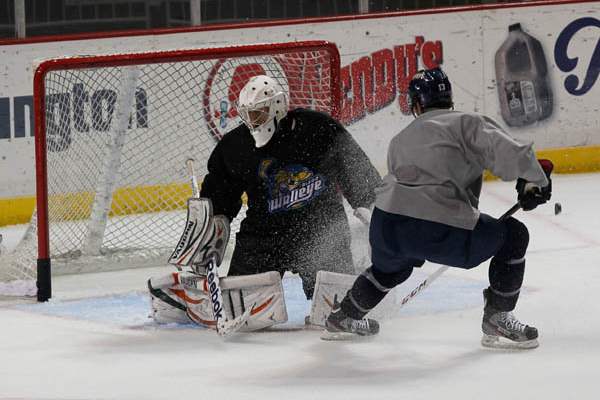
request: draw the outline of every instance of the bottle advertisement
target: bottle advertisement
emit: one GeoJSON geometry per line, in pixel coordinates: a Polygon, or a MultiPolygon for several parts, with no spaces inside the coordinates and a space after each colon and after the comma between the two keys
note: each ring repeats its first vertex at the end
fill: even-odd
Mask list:
{"type": "Polygon", "coordinates": [[[508,26],[508,34],[505,40],[495,53],[495,69],[497,86],[502,118],[509,127],[520,127],[527,126],[546,119],[552,115],[554,106],[552,85],[549,79],[547,59],[542,45],[539,40],[524,30],[520,22],[508,26]]]}

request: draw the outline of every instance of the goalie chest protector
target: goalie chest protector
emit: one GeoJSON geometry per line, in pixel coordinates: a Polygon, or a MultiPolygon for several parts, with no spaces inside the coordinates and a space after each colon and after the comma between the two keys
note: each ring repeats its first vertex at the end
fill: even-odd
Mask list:
{"type": "Polygon", "coordinates": [[[241,227],[240,233],[269,236],[275,233],[279,236],[296,237],[300,232],[303,236],[327,223],[346,219],[339,187],[353,207],[370,205],[374,200],[373,188],[380,182],[380,177],[351,136],[341,125],[326,114],[311,110],[297,109],[289,112],[281,122],[272,138],[265,146],[257,148],[247,127],[243,124],[226,134],[211,154],[208,164],[209,173],[203,182],[201,196],[212,198],[215,215],[224,214],[232,220],[241,208],[241,195],[245,192],[248,197],[247,215],[241,227]]]}

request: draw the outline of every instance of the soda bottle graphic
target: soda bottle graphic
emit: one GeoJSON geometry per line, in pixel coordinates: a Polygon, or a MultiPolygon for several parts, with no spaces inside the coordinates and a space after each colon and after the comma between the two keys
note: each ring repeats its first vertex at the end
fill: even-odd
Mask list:
{"type": "Polygon", "coordinates": [[[520,24],[518,23],[509,26],[509,34],[507,38],[497,51],[495,55],[495,61],[496,79],[499,96],[502,117],[508,126],[525,126],[549,117],[552,113],[553,103],[553,94],[549,83],[547,65],[543,49],[539,41],[527,33],[523,31],[520,24]]]}

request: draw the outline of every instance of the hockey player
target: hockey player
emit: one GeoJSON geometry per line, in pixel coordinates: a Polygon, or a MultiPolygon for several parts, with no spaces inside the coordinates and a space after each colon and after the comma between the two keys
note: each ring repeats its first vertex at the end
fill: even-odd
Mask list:
{"type": "Polygon", "coordinates": [[[482,325],[484,346],[532,348],[537,346],[538,331],[516,319],[512,312],[516,305],[523,279],[529,235],[526,226],[515,218],[500,220],[480,212],[478,206],[483,170],[488,169],[504,181],[517,180],[518,200],[522,209],[528,211],[549,200],[551,193],[550,173],[552,165],[548,160],[536,160],[531,143],[523,143],[511,137],[493,119],[477,114],[453,110],[451,85],[445,73],[439,68],[417,72],[409,84],[410,103],[415,120],[391,140],[388,153],[388,173],[384,178],[384,188],[378,191],[370,227],[370,242],[372,249],[372,266],[361,274],[341,302],[335,304],[327,319],[323,339],[346,339],[358,335],[375,335],[380,328],[376,320],[364,318],[384,297],[388,291],[408,279],[414,267],[419,267],[426,261],[467,269],[475,267],[492,257],[488,275],[490,284],[484,291],[485,304],[482,325]]]}
{"type": "MultiPolygon", "coordinates": [[[[240,92],[237,109],[243,123],[225,135],[214,149],[208,160],[208,173],[203,180],[200,196],[211,201],[213,214],[229,222],[236,217],[242,206],[242,193],[247,195],[247,212],[238,232],[227,278],[244,276],[248,285],[265,286],[252,278],[268,271],[275,271],[281,275],[287,270],[299,274],[307,298],[312,299],[317,271],[322,270],[353,274],[354,269],[350,246],[351,237],[348,220],[343,205],[344,197],[359,215],[371,214],[368,210],[375,200],[374,188],[381,184],[381,177],[349,133],[336,121],[324,113],[305,109],[288,110],[288,96],[272,78],[261,75],[251,78],[240,92]]],[[[182,284],[172,277],[160,284],[182,284]]],[[[185,308],[180,299],[176,299],[181,309],[185,308]]]]}

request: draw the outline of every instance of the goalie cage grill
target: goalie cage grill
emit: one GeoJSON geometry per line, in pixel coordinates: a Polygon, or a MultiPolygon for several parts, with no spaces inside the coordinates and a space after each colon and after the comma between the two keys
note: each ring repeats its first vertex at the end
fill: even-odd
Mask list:
{"type": "MultiPolygon", "coordinates": [[[[324,41],[300,42],[98,56],[86,56],[48,60],[39,64],[34,77],[34,94],[37,206],[24,238],[11,253],[0,256],[0,281],[33,280],[37,275],[38,300],[43,301],[50,297],[50,258],[54,273],[77,273],[165,264],[179,237],[185,223],[185,205],[191,191],[184,161],[189,158],[196,159],[200,180],[206,172],[206,160],[222,134],[241,123],[233,105],[242,87],[251,76],[266,73],[279,82],[290,93],[290,108],[303,107],[327,112],[337,117],[340,103],[339,54],[335,45],[324,41]]],[[[241,215],[232,224],[232,234],[238,229],[241,215]]]]}

